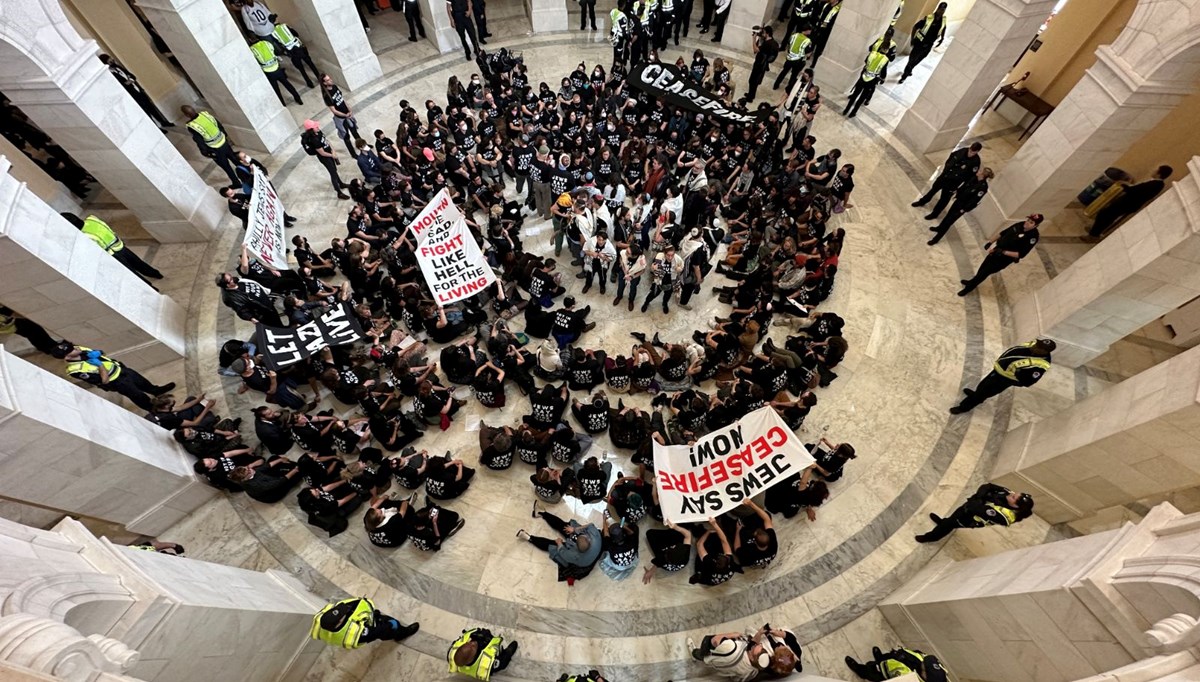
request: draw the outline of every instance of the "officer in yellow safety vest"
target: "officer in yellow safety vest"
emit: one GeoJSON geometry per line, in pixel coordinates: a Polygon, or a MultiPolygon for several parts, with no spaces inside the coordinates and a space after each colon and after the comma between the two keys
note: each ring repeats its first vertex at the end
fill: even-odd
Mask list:
{"type": "Polygon", "coordinates": [[[790,93],[805,66],[808,58],[813,48],[813,42],[810,37],[812,29],[805,27],[790,35],[785,42],[786,48],[784,65],[774,82],[773,89],[778,90],[784,78],[789,76],[787,88],[790,93]]]}
{"type": "Polygon", "coordinates": [[[868,48],[868,53],[873,52],[879,52],[885,54],[891,62],[896,59],[897,45],[893,39],[895,30],[894,27],[889,26],[883,35],[870,44],[868,48]]]}
{"type": "Polygon", "coordinates": [[[377,640],[396,641],[403,640],[419,631],[419,622],[404,626],[396,619],[381,613],[369,599],[363,597],[346,599],[328,604],[314,616],[310,634],[311,638],[343,649],[357,649],[363,645],[377,640]]]}
{"type": "Polygon", "coordinates": [[[61,342],[51,337],[45,329],[35,322],[21,316],[6,306],[0,305],[0,341],[4,335],[14,334],[24,337],[37,351],[47,354],[53,354],[61,342]]]}
{"type": "Polygon", "coordinates": [[[142,259],[130,249],[126,248],[120,238],[105,222],[94,215],[89,215],[84,219],[80,219],[76,214],[65,213],[59,214],[79,230],[90,240],[157,291],[157,289],[145,278],[160,279],[164,277],[162,273],[142,259]]]}
{"type": "Polygon", "coordinates": [[[826,0],[826,4],[819,8],[814,21],[814,29],[812,35],[814,46],[811,66],[815,67],[823,52],[833,29],[834,24],[840,12],[842,0],[826,0]]]}
{"type": "Polygon", "coordinates": [[[597,670],[590,670],[587,674],[581,675],[569,675],[564,673],[556,682],[608,682],[607,678],[604,678],[597,670]]]}
{"type": "Polygon", "coordinates": [[[1028,494],[1015,492],[1001,486],[989,483],[985,483],[949,516],[944,518],[932,513],[930,517],[936,525],[933,529],[916,537],[917,541],[923,543],[937,542],[959,528],[978,528],[990,525],[1010,526],[1030,516],[1034,505],[1034,499],[1028,494]]]}
{"type": "Polygon", "coordinates": [[[630,55],[630,46],[632,39],[632,23],[623,10],[626,3],[622,2],[620,6],[613,8],[610,12],[610,42],[613,48],[613,68],[618,64],[627,65],[630,55]]]}
{"type": "Polygon", "coordinates": [[[636,65],[647,60],[652,38],[652,9],[648,0],[635,0],[632,5],[632,14],[636,20],[638,30],[634,31],[631,60],[631,64],[636,65]]]}
{"type": "Polygon", "coordinates": [[[1013,386],[1029,387],[1035,384],[1051,366],[1051,353],[1057,347],[1053,340],[1040,338],[1034,341],[1018,345],[1007,349],[997,359],[991,372],[980,381],[974,390],[967,388],[962,389],[966,396],[960,403],[950,409],[950,414],[960,414],[968,411],[990,398],[1013,386]]]}
{"type": "Polygon", "coordinates": [[[179,108],[186,120],[186,125],[201,154],[212,159],[229,177],[231,187],[240,188],[241,183],[234,169],[236,161],[235,153],[218,119],[206,110],[198,112],[192,106],[184,105],[179,108]]]}
{"type": "Polygon", "coordinates": [[[855,117],[859,108],[869,101],[877,85],[886,78],[886,71],[890,60],[884,53],[873,51],[868,54],[859,78],[856,82],[842,114],[851,118],[855,117]]]}
{"type": "Polygon", "coordinates": [[[152,397],[167,393],[177,385],[173,382],[162,386],[155,385],[136,371],[105,355],[101,351],[81,346],[75,346],[63,341],[52,354],[66,362],[64,370],[67,375],[86,382],[103,390],[118,393],[128,398],[144,411],[149,412],[152,406],[152,397]]]}
{"type": "Polygon", "coordinates": [[[303,102],[298,92],[287,77],[286,70],[281,64],[276,54],[273,41],[264,38],[260,38],[250,44],[250,49],[271,85],[281,104],[286,104],[280,91],[280,84],[291,94],[296,103],[302,106],[303,102]]]}
{"type": "Polygon", "coordinates": [[[271,14],[269,20],[275,24],[270,37],[282,52],[288,55],[292,62],[304,79],[306,86],[310,88],[314,87],[314,83],[309,77],[305,68],[305,64],[312,70],[313,78],[319,78],[320,73],[312,60],[307,48],[295,31],[285,23],[277,21],[277,15],[271,14]]]}
{"type": "Polygon", "coordinates": [[[450,673],[456,673],[477,680],[489,680],[492,674],[503,670],[509,665],[519,645],[514,641],[503,647],[503,637],[493,635],[489,630],[482,628],[471,628],[463,631],[459,639],[454,642],[448,650],[447,657],[450,673]]]}
{"type": "Polygon", "coordinates": [[[873,647],[872,652],[875,659],[869,663],[858,663],[853,657],[847,656],[845,661],[850,670],[861,678],[870,682],[880,682],[914,673],[924,682],[946,682],[947,676],[945,669],[936,656],[913,649],[897,648],[885,653],[878,647],[873,647]]]}
{"type": "Polygon", "coordinates": [[[947,2],[940,2],[933,12],[917,22],[913,27],[910,54],[899,82],[903,83],[911,74],[918,64],[926,57],[936,44],[940,45],[945,37],[946,22],[944,15],[947,8],[947,2]]]}

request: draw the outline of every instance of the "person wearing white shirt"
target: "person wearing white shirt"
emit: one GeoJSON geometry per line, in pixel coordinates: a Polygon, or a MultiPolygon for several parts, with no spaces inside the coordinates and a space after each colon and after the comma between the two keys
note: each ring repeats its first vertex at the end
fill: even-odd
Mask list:
{"type": "Polygon", "coordinates": [[[587,294],[591,287],[594,279],[598,274],[600,293],[605,295],[609,269],[616,256],[616,249],[603,231],[596,233],[585,241],[583,247],[583,253],[585,273],[585,285],[581,293],[587,294]]]}
{"type": "Polygon", "coordinates": [[[628,287],[628,310],[632,312],[636,297],[637,289],[643,274],[647,267],[647,260],[640,246],[631,238],[629,244],[619,252],[617,260],[617,294],[613,302],[614,306],[618,306],[625,296],[626,287],[628,287]]]}
{"type": "Polygon", "coordinates": [[[255,35],[264,38],[270,38],[275,26],[270,19],[271,12],[266,3],[255,0],[246,0],[241,4],[240,11],[246,29],[255,35]]]}
{"type": "Polygon", "coordinates": [[[603,192],[603,196],[610,213],[614,212],[624,205],[626,196],[626,186],[617,180],[616,182],[605,185],[603,192]]]}
{"type": "Polygon", "coordinates": [[[592,211],[594,219],[593,226],[593,232],[598,232],[603,231],[612,235],[612,231],[614,218],[606,203],[605,197],[601,194],[596,194],[591,196],[592,204],[592,211]]]}
{"type": "Polygon", "coordinates": [[[641,312],[646,312],[650,304],[659,294],[663,294],[662,310],[664,314],[669,313],[669,304],[675,290],[682,285],[682,275],[684,268],[684,261],[676,252],[676,247],[668,242],[663,250],[655,256],[650,268],[652,278],[650,290],[641,308],[641,312]]]}

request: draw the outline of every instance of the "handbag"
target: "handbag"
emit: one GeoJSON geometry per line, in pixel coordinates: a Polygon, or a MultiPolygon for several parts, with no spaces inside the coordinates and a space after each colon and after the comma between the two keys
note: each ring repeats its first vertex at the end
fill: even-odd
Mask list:
{"type": "Polygon", "coordinates": [[[440,415],[440,429],[443,431],[447,430],[450,426],[451,422],[450,416],[444,413],[440,415]]]}

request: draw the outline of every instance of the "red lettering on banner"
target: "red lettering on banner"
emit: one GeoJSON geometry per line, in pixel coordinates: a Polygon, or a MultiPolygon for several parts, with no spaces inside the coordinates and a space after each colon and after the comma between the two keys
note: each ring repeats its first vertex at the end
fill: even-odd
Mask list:
{"type": "Polygon", "coordinates": [[[750,446],[758,455],[759,460],[764,459],[771,454],[772,450],[765,438],[760,436],[753,441],[750,446]]]}
{"type": "Polygon", "coordinates": [[[699,485],[698,490],[702,491],[707,489],[713,485],[713,481],[710,472],[710,467],[706,466],[700,473],[698,477],[699,485]]]}
{"type": "Polygon", "coordinates": [[[777,426],[773,426],[767,433],[766,436],[769,440],[771,445],[776,448],[780,447],[789,441],[788,433],[783,429],[777,426]]]}
{"type": "Polygon", "coordinates": [[[729,473],[726,466],[726,463],[722,461],[718,461],[713,463],[710,467],[712,471],[712,476],[714,483],[719,484],[729,479],[729,473]]]}

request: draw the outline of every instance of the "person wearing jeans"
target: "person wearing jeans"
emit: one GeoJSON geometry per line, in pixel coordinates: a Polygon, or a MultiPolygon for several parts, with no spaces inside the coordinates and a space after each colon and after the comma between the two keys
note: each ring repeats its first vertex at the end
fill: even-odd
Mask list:
{"type": "Polygon", "coordinates": [[[618,255],[616,271],[617,271],[617,293],[613,302],[614,306],[619,305],[625,296],[625,290],[628,285],[628,311],[633,310],[639,284],[646,267],[646,259],[640,246],[635,243],[629,243],[618,255]]]}

